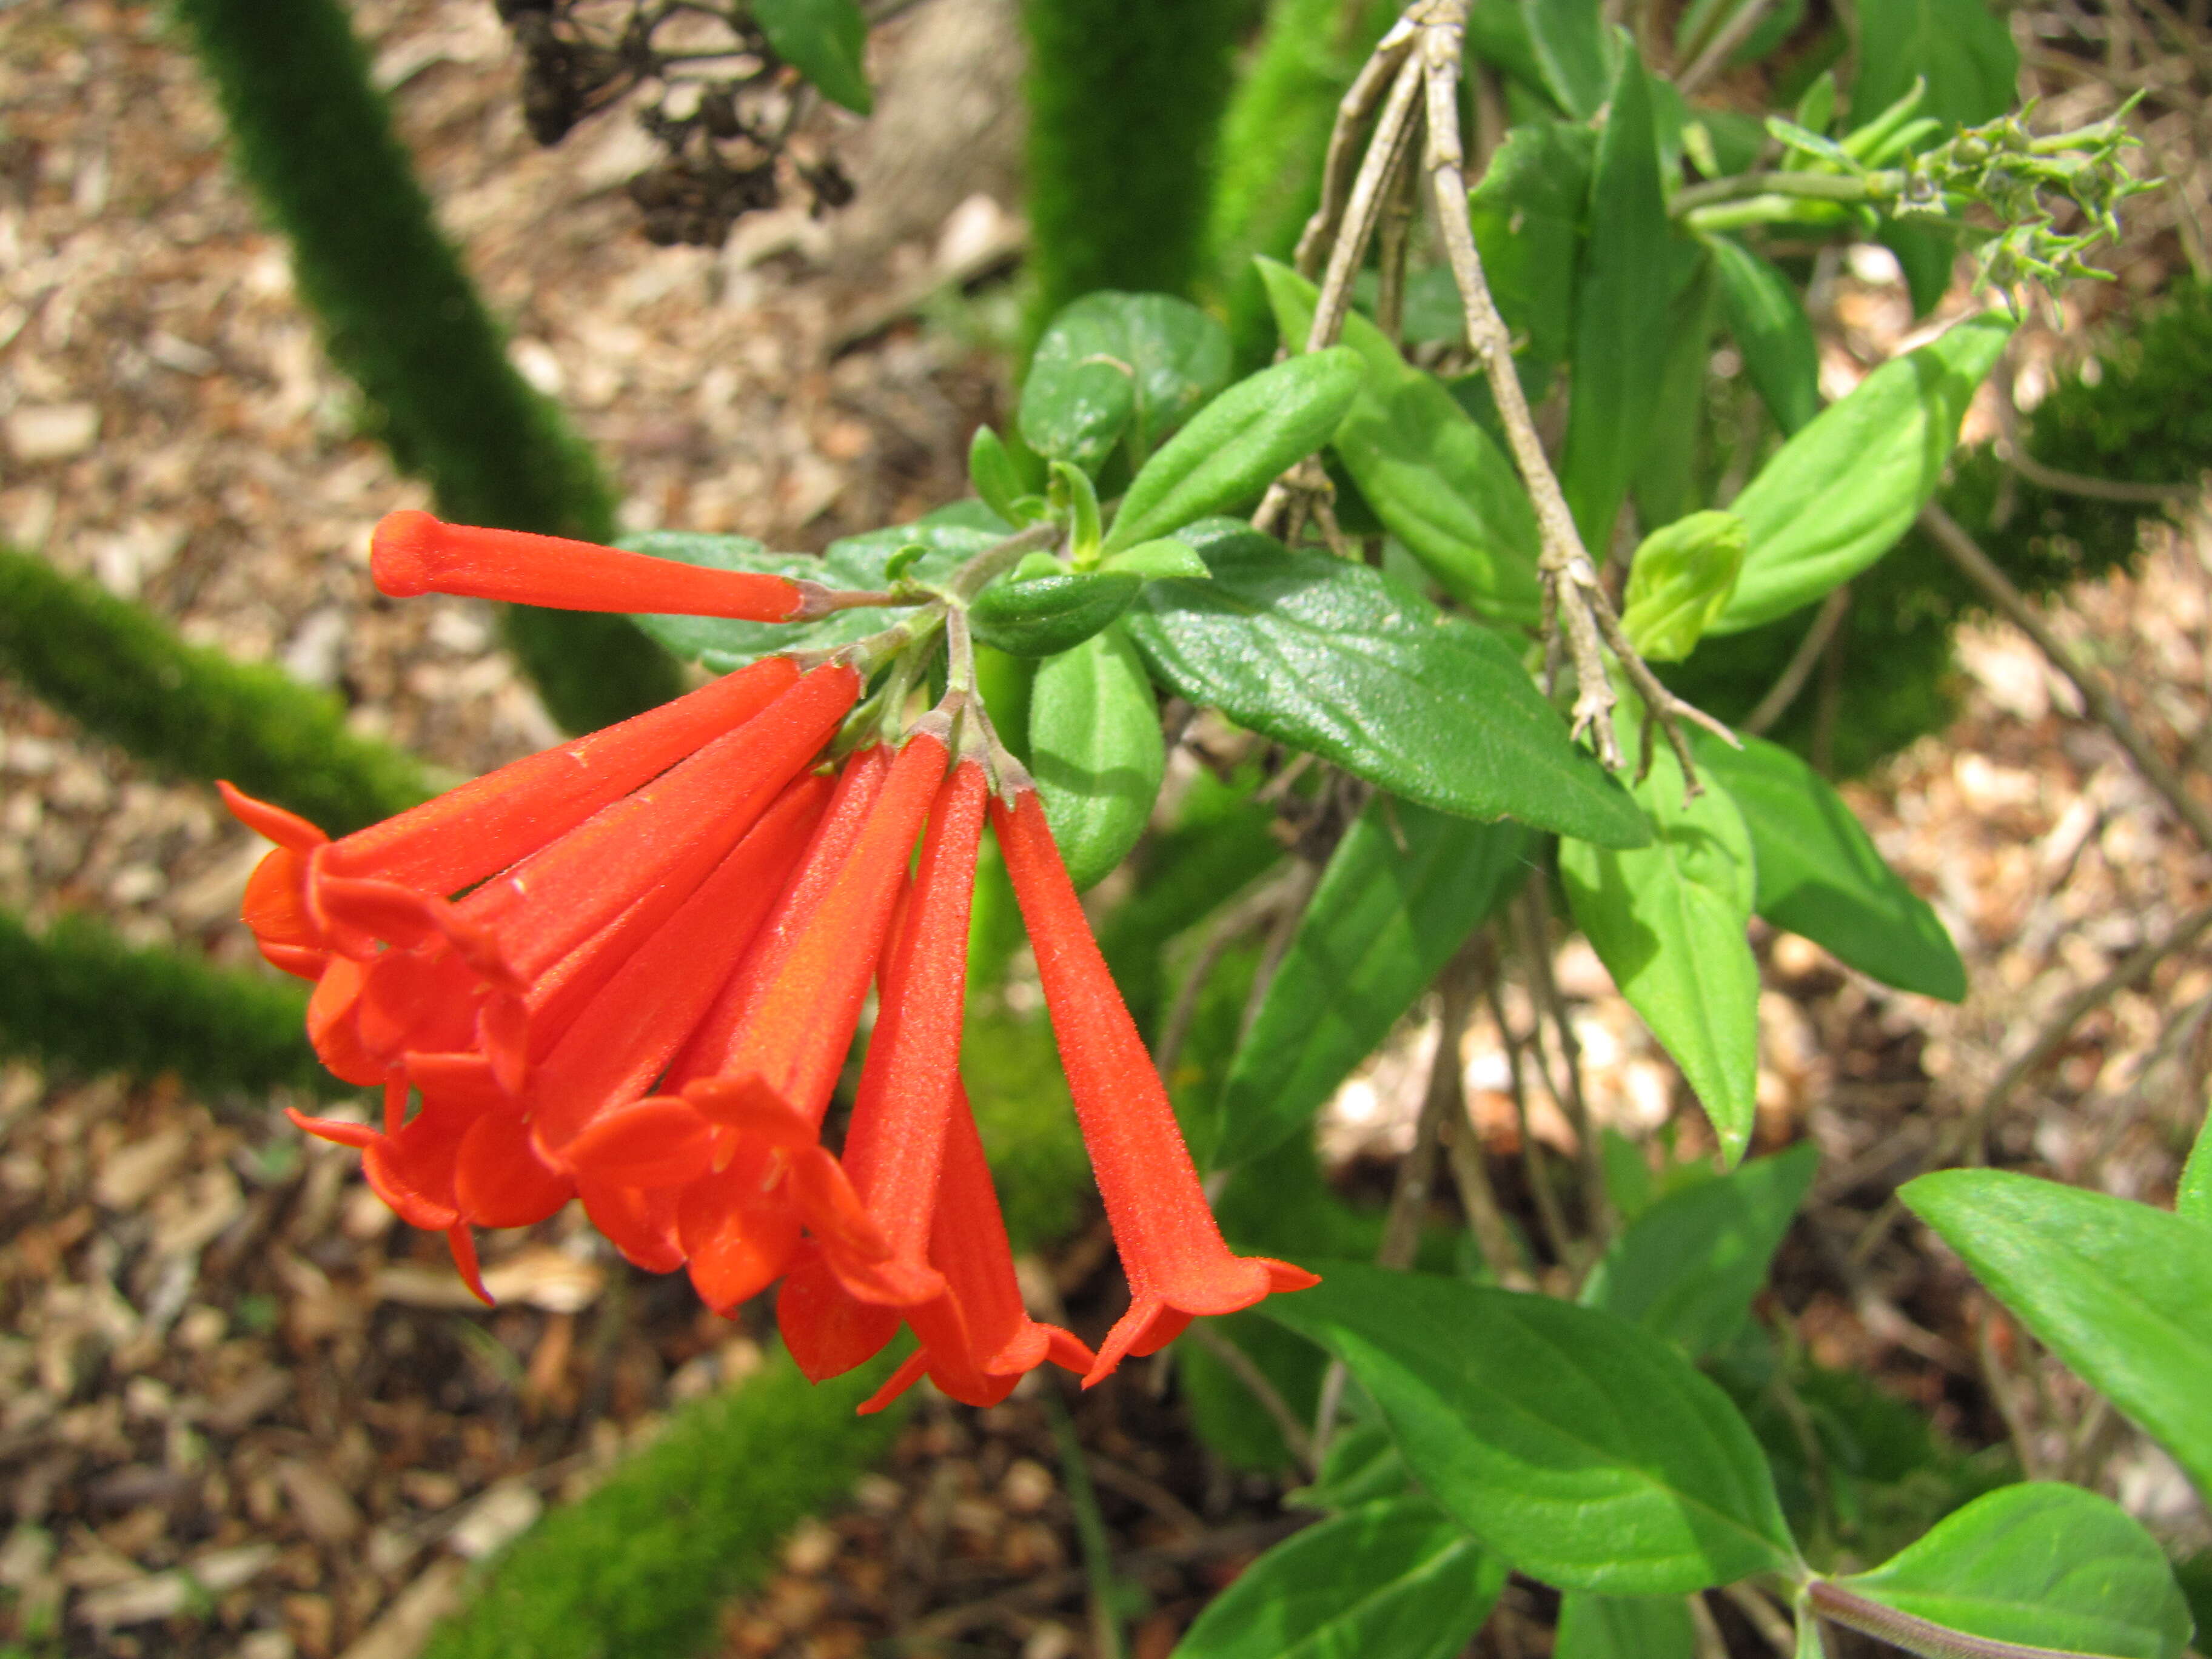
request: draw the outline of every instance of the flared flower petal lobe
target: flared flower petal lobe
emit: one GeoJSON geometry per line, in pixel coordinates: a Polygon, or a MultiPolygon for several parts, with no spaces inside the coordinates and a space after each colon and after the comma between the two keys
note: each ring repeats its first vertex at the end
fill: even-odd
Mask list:
{"type": "Polygon", "coordinates": [[[576,1192],[573,1176],[540,1159],[519,1111],[489,1111],[478,1115],[460,1139],[454,1176],[455,1204],[461,1215],[472,1224],[499,1229],[531,1226],[555,1214],[576,1192]]]}
{"type": "Polygon", "coordinates": [[[784,1279],[776,1301],[779,1328],[787,1351],[804,1374],[817,1383],[846,1373],[876,1356],[895,1336],[902,1319],[897,1308],[858,1299],[848,1291],[818,1245],[805,1245],[784,1279]]]}
{"type": "Polygon", "coordinates": [[[800,608],[803,592],[794,582],[778,575],[720,570],[556,537],[449,524],[418,510],[388,514],[372,532],[371,571],[379,590],[395,598],[438,592],[570,611],[684,614],[770,623],[790,621],[800,608]]]}
{"type": "Polygon", "coordinates": [[[1011,808],[995,798],[991,804],[993,821],[1033,947],[1065,1073],[1132,1294],[1132,1306],[1103,1344],[1085,1385],[1100,1381],[1127,1354],[1164,1344],[1182,1328],[1161,1323],[1176,1315],[1218,1315],[1247,1308],[1273,1291],[1303,1288],[1318,1280],[1288,1263],[1234,1255],[1221,1238],[1160,1079],[1094,939],[1050,831],[1038,793],[1028,788],[1018,793],[1011,808]]]}
{"type": "Polygon", "coordinates": [[[601,1113],[562,1148],[564,1161],[577,1172],[578,1179],[635,1188],[678,1188],[713,1173],[714,1127],[687,1100],[662,1097],[641,1100],[601,1113]]]}
{"type": "Polygon", "coordinates": [[[644,1271],[664,1274],[683,1268],[686,1259],[678,1229],[678,1190],[672,1188],[640,1188],[617,1182],[599,1182],[587,1175],[578,1177],[578,1195],[595,1228],[633,1265],[644,1271]]]}

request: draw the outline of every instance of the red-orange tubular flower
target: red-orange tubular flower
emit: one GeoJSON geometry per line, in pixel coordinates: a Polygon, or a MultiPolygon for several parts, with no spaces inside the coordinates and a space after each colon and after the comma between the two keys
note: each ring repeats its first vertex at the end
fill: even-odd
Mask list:
{"type": "Polygon", "coordinates": [[[921,1346],[863,1410],[880,1410],[926,1373],[949,1395],[973,1405],[1002,1401],[1023,1375],[1047,1358],[1081,1373],[1091,1365],[1091,1352],[1067,1331],[1031,1322],[1022,1304],[1008,1241],[957,1070],[965,990],[965,956],[976,859],[988,787],[981,765],[963,760],[940,787],[895,939],[880,969],[881,1005],[846,1143],[845,1170],[896,1262],[917,1279],[924,1268],[937,1283],[933,1294],[886,1296],[879,1287],[880,1268],[861,1275],[828,1243],[806,1248],[792,1267],[778,1303],[779,1322],[793,1358],[816,1381],[851,1370],[883,1348],[904,1316],[921,1346]]]}
{"type": "MultiPolygon", "coordinates": [[[[460,1273],[481,1297],[472,1229],[534,1224],[574,1199],[627,1259],[653,1272],[687,1268],[703,1300],[722,1312],[785,1278],[778,1316],[793,1355],[817,1379],[852,1369],[910,1326],[919,1348],[863,1409],[879,1410],[924,1375],[957,1400],[990,1405],[1048,1359],[1096,1382],[1127,1354],[1156,1351],[1189,1321],[1314,1282],[1294,1266],[1230,1254],[1214,1224],[1163,1089],[1091,935],[1032,787],[992,795],[988,723],[957,695],[904,732],[828,765],[864,680],[842,653],[811,669],[772,656],[630,721],[514,763],[397,817],[334,842],[300,817],[222,786],[234,813],[276,844],[249,880],[243,915],[271,963],[313,982],[308,1035],[339,1077],[385,1092],[380,1125],[294,1116],[309,1132],[360,1150],[368,1181],[403,1219],[447,1235],[460,1273]],[[1132,1304],[1098,1352],[1024,1310],[1006,1231],[958,1067],[975,860],[986,817],[994,819],[1030,930],[1075,1103],[1132,1290],[1132,1304]],[[880,1005],[842,1160],[821,1143],[821,1127],[872,982],[880,1005]]],[[[577,543],[445,525],[422,514],[393,514],[377,528],[372,564],[386,592],[441,592],[578,609],[797,620],[875,600],[777,576],[711,570],[577,543]]]]}
{"type": "Polygon", "coordinates": [[[795,620],[804,614],[810,585],[772,574],[720,570],[560,538],[449,524],[417,510],[386,514],[373,532],[371,570],[379,590],[397,598],[431,592],[481,598],[556,609],[714,616],[769,623],[795,620]]]}
{"type": "Polygon", "coordinates": [[[1159,1077],[1096,944],[1047,822],[1041,798],[1032,787],[1018,788],[1011,805],[994,796],[991,816],[1035,954],[1064,1070],[1131,1293],[1131,1305],[1100,1347],[1085,1386],[1095,1385],[1127,1355],[1148,1355],[1175,1340],[1194,1316],[1224,1314],[1251,1306],[1273,1291],[1300,1290],[1318,1282],[1317,1277],[1287,1262],[1231,1254],[1218,1231],[1159,1077]]]}

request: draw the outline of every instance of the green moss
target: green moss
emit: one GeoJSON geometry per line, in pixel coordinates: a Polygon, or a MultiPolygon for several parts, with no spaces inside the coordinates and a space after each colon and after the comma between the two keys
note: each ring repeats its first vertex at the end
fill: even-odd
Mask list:
{"type": "MultiPolygon", "coordinates": [[[[781,1352],[738,1389],[682,1407],[652,1445],[582,1501],[555,1510],[489,1568],[466,1607],[433,1635],[425,1659],[684,1659],[711,1646],[715,1613],[726,1600],[760,1583],[773,1567],[775,1544],[802,1517],[836,1502],[887,1449],[903,1416],[903,1406],[864,1419],[854,1410],[881,1382],[907,1347],[904,1342],[875,1363],[823,1385],[810,1384],[781,1352]]],[[[0,930],[0,986],[9,982],[9,933],[0,930]]]]}
{"type": "Polygon", "coordinates": [[[263,1093],[278,1085],[308,1090],[326,1097],[356,1092],[321,1068],[305,1039],[305,992],[260,974],[225,970],[169,950],[131,948],[95,921],[71,915],[35,935],[16,917],[0,912],[0,1052],[84,1073],[121,1072],[144,1080],[172,1073],[198,1091],[263,1093]]]}
{"type": "Polygon", "coordinates": [[[1344,0],[1273,0],[1261,40],[1229,105],[1221,131],[1220,164],[1208,228],[1211,285],[1225,306],[1239,366],[1254,368],[1267,362],[1277,341],[1273,315],[1252,261],[1255,254],[1287,261],[1318,199],[1321,165],[1339,102],[1364,58],[1399,9],[1395,4],[1370,3],[1347,7],[1344,0]]]}
{"type": "Polygon", "coordinates": [[[734,1390],[681,1408],[648,1450],[620,1468],[591,1497],[551,1513],[496,1562],[471,1605],[433,1635],[424,1659],[684,1659],[710,1648],[717,1607],[768,1576],[776,1541],[803,1516],[836,1500],[888,1447],[902,1412],[859,1418],[854,1409],[887,1375],[890,1357],[823,1385],[811,1385],[780,1351],[765,1370],[734,1390]]]}
{"type": "Polygon", "coordinates": [[[1232,43],[1251,9],[1248,0],[1023,0],[1022,16],[1030,45],[1029,212],[1036,327],[1080,295],[1103,289],[1189,295],[1200,274],[1219,122],[1231,89],[1232,43]]]}
{"type": "MultiPolygon", "coordinates": [[[[319,319],[331,356],[362,391],[369,426],[402,467],[430,483],[442,513],[454,520],[606,541],[613,530],[611,494],[592,459],[555,406],[525,384],[506,359],[503,338],[437,226],[342,6],[328,0],[175,0],[225,112],[239,167],[270,216],[291,239],[298,288],[319,319]]],[[[556,720],[574,731],[606,725],[675,696],[682,685],[676,665],[624,619],[617,617],[510,611],[507,636],[556,720]]]]}
{"type": "Polygon", "coordinates": [[[58,572],[40,559],[0,547],[0,672],[82,727],[169,775],[198,780],[228,779],[247,793],[280,803],[338,836],[403,811],[434,793],[422,766],[404,752],[350,734],[337,702],[270,667],[235,663],[218,652],[188,645],[148,611],[58,572]]]}

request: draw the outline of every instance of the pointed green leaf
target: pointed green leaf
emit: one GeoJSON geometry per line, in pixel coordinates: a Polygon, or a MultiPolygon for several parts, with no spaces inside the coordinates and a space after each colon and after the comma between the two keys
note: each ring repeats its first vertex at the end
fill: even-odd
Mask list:
{"type": "Polygon", "coordinates": [[[1613,522],[1654,428],[1666,362],[1674,262],[1670,225],[1662,190],[1648,78],[1638,57],[1624,53],[1599,145],[1592,185],[1589,235],[1577,281],[1570,412],[1560,468],[1560,483],[1586,544],[1601,562],[1608,550],[1613,522]]]}
{"type": "Polygon", "coordinates": [[[1164,441],[1228,382],[1231,367],[1229,339],[1223,325],[1194,305],[1171,295],[1103,290],[1078,298],[1055,315],[1037,343],[1023,389],[1018,417],[1023,438],[1038,453],[1094,471],[1125,434],[1131,435],[1139,459],[1164,441]]]}
{"type": "Polygon", "coordinates": [[[1613,74],[1613,58],[1620,50],[1605,27],[1600,0],[1519,0],[1519,8],[1544,84],[1561,106],[1578,118],[1588,118],[1603,106],[1613,74]]]}
{"type": "Polygon", "coordinates": [[[969,619],[977,641],[1019,658],[1045,658],[1070,650],[1091,638],[1124,612],[1142,586],[1141,578],[1127,573],[1061,571],[1055,566],[1052,572],[1027,580],[1005,580],[985,590],[970,606],[969,619]]]}
{"type": "Polygon", "coordinates": [[[1012,524],[1020,522],[1017,503],[1026,491],[1020,472],[1005,443],[989,425],[979,425],[972,436],[969,453],[969,482],[980,499],[1000,518],[1012,524]]]}
{"type": "Polygon", "coordinates": [[[2031,1482],[1990,1492],[1953,1514],[1880,1568],[1836,1581],[1843,1588],[1942,1629],[1899,1644],[1921,1653],[1945,1653],[1940,1632],[1952,1632],[2048,1650],[2127,1659],[2176,1659],[2189,1642],[2192,1620],[2162,1551],[2143,1528],[2109,1500],[2076,1486],[2031,1482]]]}
{"type": "Polygon", "coordinates": [[[1756,738],[1743,738],[1739,750],[1705,732],[1692,737],[1696,764],[1732,797],[1751,835],[1755,854],[1758,915],[1820,945],[1849,965],[1896,988],[1957,1002],[1966,990],[1966,969],[1955,945],[1930,907],[1889,868],[1846,802],[1809,765],[1787,749],[1756,738]]]}
{"type": "Polygon", "coordinates": [[[2177,1213],[2212,1225],[2212,1115],[2208,1117],[2199,1132],[2179,1184],[2176,1202],[2177,1213]]]}
{"type": "Polygon", "coordinates": [[[1407,1495],[1364,1505],[1295,1534],[1261,1555],[1206,1607],[1173,1652],[1177,1659],[1449,1659],[1461,1652],[1483,1624],[1504,1583],[1504,1563],[1483,1551],[1425,1498],[1407,1495]]]}
{"type": "Polygon", "coordinates": [[[1683,1594],[1764,1571],[1791,1571],[1796,1559],[1763,1455],[1743,1419],[1718,1389],[1660,1340],[1612,1317],[1553,1299],[1347,1263],[1324,1265],[1321,1285],[1262,1303],[1261,1310],[1334,1352],[1376,1401],[1421,1486],[1475,1537],[1523,1572],[1565,1588],[1630,1595],[1683,1594]]]}
{"type": "Polygon", "coordinates": [[[1158,706],[1150,679],[1122,629],[1117,624],[1038,665],[1028,706],[1030,766],[1068,873],[1079,890],[1095,884],[1121,863],[1147,823],[1163,778],[1164,755],[1158,706]]]}
{"type": "Polygon", "coordinates": [[[1576,1592],[1563,1597],[1553,1659],[1698,1659],[1697,1632],[1686,1600],[1681,1597],[1614,1597],[1576,1592]]]}
{"type": "Polygon", "coordinates": [[[1730,237],[1715,237],[1711,240],[1724,316],[1753,384],[1785,434],[1795,434],[1814,420],[1820,409],[1818,346],[1794,285],[1778,268],[1730,237]]]}
{"type": "Polygon", "coordinates": [[[1632,556],[1621,620],[1632,646],[1647,659],[1677,661],[1687,656],[1712,618],[1724,607],[1740,574],[1747,540],[1741,520],[1728,512],[1710,511],[1690,514],[1646,535],[1632,556]]]}
{"type": "Polygon", "coordinates": [[[1581,1303],[1637,1324],[1675,1344],[1696,1359],[1721,1346],[1744,1326],[1752,1298],[1766,1279],[1769,1265],[1818,1169],[1817,1148],[1802,1142],[1783,1153],[1747,1162],[1733,1171],[1677,1191],[1653,1204],[1619,1234],[1582,1291],[1581,1303]]]}
{"type": "Polygon", "coordinates": [[[1221,1131],[1213,1161],[1224,1167],[1261,1155],[1301,1128],[1413,1005],[1437,974],[1525,869],[1530,837],[1516,823],[1479,823],[1380,795],[1339,843],[1232,1062],[1221,1101],[1221,1131]]]}
{"type": "Polygon", "coordinates": [[[1898,541],[1939,483],[1967,404],[2012,332],[2010,320],[1989,313],[1953,328],[1941,338],[1881,367],[1789,441],[1730,505],[1749,532],[1750,549],[1735,594],[1711,632],[1725,635],[1756,626],[1814,602],[1869,565],[1898,541]]]}
{"type": "Polygon", "coordinates": [[[1318,755],[1395,793],[1439,811],[1485,819],[1504,817],[1607,844],[1634,845],[1649,833],[1632,799],[1586,752],[1567,741],[1565,722],[1540,696],[1514,651],[1492,632],[1440,613],[1423,597],[1359,563],[1290,550],[1242,524],[1223,520],[1190,526],[1182,538],[1198,550],[1213,574],[1206,583],[1168,580],[1148,584],[1123,622],[1157,678],[1177,694],[1285,744],[1318,755]]]}
{"type": "Polygon", "coordinates": [[[1915,78],[1924,77],[1928,88],[1920,112],[1957,125],[1974,125],[2002,115],[2016,103],[2020,59],[2007,24],[1981,0],[1860,0],[1857,33],[1859,65],[1850,99],[1853,120],[1863,125],[1911,92],[1915,78]]]}
{"type": "Polygon", "coordinates": [[[1997,1297],[2039,1339],[2165,1447],[2204,1495],[2212,1493],[2212,1232],[2197,1222],[2131,1201],[2008,1172],[1959,1169],[1921,1176],[1900,1190],[1900,1198],[1952,1247],[1997,1297]]]}
{"type": "MultiPolygon", "coordinates": [[[[1741,816],[1724,792],[1709,789],[1686,805],[1681,769],[1663,744],[1657,744],[1650,774],[1633,791],[1656,832],[1649,847],[1613,851],[1571,839],[1561,842],[1559,867],[1573,916],[1621,991],[1682,1071],[1700,1101],[1730,1163],[1747,1147],[1755,1111],[1759,969],[1746,938],[1756,886],[1752,844],[1741,816]]],[[[1636,741],[1633,725],[1622,721],[1624,748],[1636,741]]]]}
{"type": "Polygon", "coordinates": [[[1108,557],[1101,567],[1102,572],[1133,575],[1146,580],[1172,578],[1206,580],[1209,574],[1203,560],[1186,543],[1172,538],[1160,538],[1143,543],[1108,557]]]}
{"type": "Polygon", "coordinates": [[[1340,346],[1276,364],[1228,388],[1143,465],[1126,493],[1104,544],[1110,552],[1176,532],[1199,520],[1255,501],[1279,474],[1329,441],[1359,388],[1363,366],[1358,353],[1340,346]]]}
{"type": "MultiPolygon", "coordinates": [[[[1334,448],[1378,518],[1453,597],[1483,616],[1506,623],[1534,623],[1540,616],[1541,592],[1536,569],[1540,542],[1533,508],[1510,460],[1435,377],[1406,362],[1380,328],[1356,313],[1346,316],[1343,338],[1366,365],[1361,387],[1335,434],[1334,448]]],[[[1257,262],[1284,340],[1297,350],[1309,330],[1317,290],[1288,267],[1265,258],[1257,262]]]]}
{"type": "Polygon", "coordinates": [[[863,64],[868,24],[854,0],[750,0],[751,13],[776,54],[798,70],[827,99],[863,116],[872,113],[872,98],[863,64]]]}

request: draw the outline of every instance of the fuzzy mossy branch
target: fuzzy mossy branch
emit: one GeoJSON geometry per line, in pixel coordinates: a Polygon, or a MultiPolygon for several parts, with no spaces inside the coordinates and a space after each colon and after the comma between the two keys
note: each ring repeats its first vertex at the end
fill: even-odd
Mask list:
{"type": "Polygon", "coordinates": [[[42,559],[0,546],[0,675],[16,680],[41,702],[166,775],[195,780],[227,779],[250,793],[276,801],[338,836],[393,815],[429,797],[435,787],[419,763],[403,751],[349,733],[337,700],[271,667],[237,663],[216,650],[188,645],[149,611],[55,570],[42,559]]]}
{"type": "Polygon", "coordinates": [[[647,1451],[618,1469],[592,1496],[550,1514],[496,1563],[473,1602],[433,1637],[423,1659],[690,1659],[710,1645],[717,1608],[768,1575],[777,1540],[802,1517],[844,1497],[854,1480],[887,1449],[903,1413],[897,1407],[875,1417],[856,1417],[854,1408],[885,1376],[886,1360],[816,1386],[779,1350],[765,1369],[731,1391],[683,1408],[647,1451]]]}
{"type": "Polygon", "coordinates": [[[1022,15],[1030,45],[1029,212],[1036,326],[1083,294],[1105,289],[1189,295],[1200,275],[1219,123],[1231,88],[1231,52],[1238,30],[1252,12],[1250,0],[1023,0],[1022,15]]]}
{"type": "Polygon", "coordinates": [[[301,990],[260,973],[228,970],[170,950],[132,948],[97,921],[67,915],[36,934],[15,915],[0,911],[0,1053],[88,1074],[118,1072],[145,1081],[171,1073],[197,1092],[262,1095],[275,1086],[307,1090],[325,1097],[358,1092],[322,1069],[303,1036],[307,998],[301,990]]]}
{"type": "MultiPolygon", "coordinates": [[[[554,404],[527,386],[506,358],[502,337],[435,221],[343,8],[333,0],[177,0],[176,14],[187,27],[225,112],[237,164],[270,216],[291,240],[298,288],[319,321],[330,356],[363,392],[370,426],[402,468],[429,482],[442,514],[458,521],[606,541],[614,532],[611,492],[592,457],[554,404]]],[[[595,729],[665,701],[682,690],[678,667],[623,617],[512,609],[506,613],[506,636],[556,720],[569,730],[595,729]]]]}

